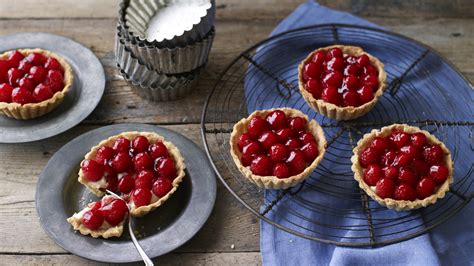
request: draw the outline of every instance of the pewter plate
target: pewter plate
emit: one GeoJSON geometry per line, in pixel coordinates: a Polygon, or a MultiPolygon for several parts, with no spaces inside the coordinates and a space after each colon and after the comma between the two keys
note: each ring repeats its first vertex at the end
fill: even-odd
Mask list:
{"type": "Polygon", "coordinates": [[[105,86],[105,76],[103,68],[97,57],[86,47],[70,39],[61,36],[45,33],[19,33],[0,37],[0,53],[11,50],[25,48],[40,48],[52,51],[65,58],[72,67],[74,76],[74,82],[71,90],[60,105],[50,113],[35,119],[22,121],[9,118],[0,114],[0,143],[19,143],[35,141],[51,137],[68,130],[82,121],[93,111],[98,104],[103,94],[105,86]]]}
{"type": "Polygon", "coordinates": [[[205,155],[198,146],[178,133],[157,126],[141,124],[119,124],[95,129],[76,138],[65,145],[51,158],[41,174],[37,185],[36,196],[36,208],[42,225],[47,234],[60,246],[66,250],[79,256],[93,260],[112,263],[119,263],[141,261],[141,258],[135,248],[125,226],[124,233],[120,238],[105,239],[82,235],[74,231],[66,219],[89,203],[98,199],[77,181],[77,175],[81,161],[90,148],[102,140],[125,131],[149,131],[158,133],[177,146],[185,160],[186,166],[186,175],[175,193],[161,206],[146,216],[139,218],[133,218],[133,228],[138,231],[137,238],[149,257],[156,257],[169,252],[182,245],[197,233],[207,220],[213,208],[216,195],[216,186],[215,175],[205,155]]]}

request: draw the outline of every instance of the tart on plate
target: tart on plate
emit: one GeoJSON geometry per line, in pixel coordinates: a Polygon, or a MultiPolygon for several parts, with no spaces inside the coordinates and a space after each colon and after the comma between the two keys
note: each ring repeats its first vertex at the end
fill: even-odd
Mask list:
{"type": "Polygon", "coordinates": [[[315,110],[323,115],[336,120],[350,120],[362,116],[368,112],[373,108],[385,89],[386,74],[383,63],[375,57],[367,53],[361,48],[356,46],[338,45],[319,48],[309,54],[300,64],[298,68],[298,81],[300,92],[307,103],[315,110]]]}
{"type": "Polygon", "coordinates": [[[312,173],[324,156],[326,145],[326,140],[321,126],[314,120],[309,121],[308,117],[299,110],[288,108],[277,108],[279,109],[259,110],[254,112],[249,116],[241,120],[234,125],[230,140],[230,153],[237,167],[246,178],[260,187],[268,189],[284,189],[297,185],[303,181],[312,173]]]}
{"type": "Polygon", "coordinates": [[[352,163],[352,170],[360,188],[364,190],[369,196],[382,205],[398,211],[415,209],[434,204],[439,198],[443,198],[453,180],[453,165],[450,153],[444,144],[428,132],[415,127],[404,124],[394,124],[378,130],[374,129],[363,137],[353,150],[354,154],[351,159],[352,163]]]}
{"type": "Polygon", "coordinates": [[[65,59],[54,53],[43,49],[35,48],[37,49],[21,49],[0,54],[0,113],[12,118],[20,120],[24,120],[31,119],[42,116],[50,112],[59,105],[70,90],[73,83],[73,75],[71,66],[67,63],[65,59]]]}
{"type": "Polygon", "coordinates": [[[140,217],[160,206],[176,191],[185,174],[185,167],[184,160],[176,146],[159,135],[152,132],[125,132],[105,139],[93,148],[86,154],[79,171],[78,181],[84,185],[92,192],[98,196],[103,196],[107,189],[121,196],[128,204],[132,216],[140,217]]]}

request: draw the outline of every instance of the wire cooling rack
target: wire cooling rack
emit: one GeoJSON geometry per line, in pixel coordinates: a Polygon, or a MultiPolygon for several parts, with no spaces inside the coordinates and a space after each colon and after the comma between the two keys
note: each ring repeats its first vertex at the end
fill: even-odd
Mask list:
{"type": "Polygon", "coordinates": [[[473,129],[473,87],[454,66],[432,49],[416,41],[400,35],[376,29],[342,24],[331,24],[306,27],[281,33],[258,43],[240,54],[220,75],[204,106],[201,123],[201,132],[207,154],[219,178],[233,195],[256,216],[275,227],[304,238],[337,245],[359,247],[384,245],[410,239],[425,233],[446,221],[457,213],[472,200],[473,169],[472,154],[474,150],[473,129]],[[449,193],[435,204],[425,208],[407,212],[396,212],[379,205],[359,189],[351,170],[352,149],[363,135],[374,128],[380,128],[394,123],[404,123],[414,125],[429,131],[443,141],[451,151],[455,167],[455,177],[449,193]],[[299,186],[284,190],[262,190],[248,181],[239,171],[231,158],[229,140],[233,125],[254,110],[285,106],[293,107],[301,110],[319,122],[323,127],[328,143],[325,157],[316,170],[299,186]],[[384,62],[388,78],[388,87],[378,103],[367,115],[353,121],[337,122],[313,112],[304,101],[298,91],[297,64],[316,48],[332,44],[348,44],[360,46],[384,62]]]}

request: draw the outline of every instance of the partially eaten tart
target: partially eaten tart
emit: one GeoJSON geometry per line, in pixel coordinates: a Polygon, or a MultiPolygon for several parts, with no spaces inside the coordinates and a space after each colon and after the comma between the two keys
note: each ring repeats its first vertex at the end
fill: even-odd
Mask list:
{"type": "Polygon", "coordinates": [[[6,52],[0,55],[0,113],[12,118],[20,120],[24,120],[31,119],[42,116],[50,112],[61,103],[73,84],[73,75],[71,66],[67,63],[65,59],[54,53],[49,51],[37,48],[38,49],[23,49],[6,52]]]}
{"type": "Polygon", "coordinates": [[[444,144],[428,132],[415,127],[404,124],[395,124],[378,130],[373,130],[362,138],[354,149],[354,154],[351,159],[354,176],[363,190],[378,203],[392,209],[399,210],[410,210],[425,207],[436,202],[438,198],[443,198],[453,180],[453,165],[450,153],[444,144]]]}
{"type": "Polygon", "coordinates": [[[308,117],[298,110],[289,108],[279,108],[277,109],[261,110],[253,112],[250,116],[241,120],[234,125],[230,140],[230,152],[235,163],[238,168],[246,178],[260,187],[268,189],[285,189],[299,184],[312,173],[324,156],[326,145],[324,133],[320,125],[314,120],[309,121],[308,117]]]}
{"type": "MultiPolygon", "coordinates": [[[[78,181],[84,185],[93,193],[98,196],[104,196],[107,189],[122,197],[123,203],[129,208],[131,216],[141,217],[163,204],[177,189],[185,174],[185,167],[184,160],[176,146],[159,135],[152,132],[124,132],[102,141],[88,152],[81,164],[78,181]]],[[[87,230],[80,230],[79,224],[96,233],[90,235],[101,235],[106,231],[101,231],[104,227],[89,226],[84,220],[84,210],[67,220],[73,225],[75,230],[88,234],[87,230]]],[[[85,211],[89,211],[94,208],[89,206],[85,211]]],[[[109,196],[105,196],[102,202],[109,196]]],[[[106,221],[110,223],[105,217],[106,221]]]]}
{"type": "Polygon", "coordinates": [[[356,46],[338,45],[319,48],[309,54],[299,65],[298,70],[299,89],[306,102],[315,110],[323,115],[336,120],[347,120],[354,119],[363,115],[370,111],[374,106],[382,94],[385,88],[386,74],[383,63],[375,57],[367,53],[361,48],[356,46]]]}

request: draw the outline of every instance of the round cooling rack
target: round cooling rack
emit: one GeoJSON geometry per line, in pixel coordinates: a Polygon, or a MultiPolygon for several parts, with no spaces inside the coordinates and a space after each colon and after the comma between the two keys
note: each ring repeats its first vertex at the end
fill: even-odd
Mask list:
{"type": "Polygon", "coordinates": [[[470,202],[473,196],[473,170],[472,155],[474,150],[473,127],[473,87],[454,66],[432,49],[416,41],[394,33],[372,28],[338,24],[312,26],[288,31],[263,40],[240,54],[221,74],[206,102],[202,114],[201,131],[207,154],[218,176],[230,192],[257,217],[278,228],[304,238],[344,246],[378,246],[404,241],[425,233],[451,218],[470,202]],[[431,206],[408,212],[396,212],[379,205],[359,189],[351,170],[352,149],[363,135],[375,128],[380,128],[395,123],[404,123],[417,126],[430,132],[447,145],[451,152],[454,163],[454,182],[446,196],[431,206]],[[299,186],[285,190],[263,190],[249,182],[237,169],[230,154],[229,138],[234,124],[254,110],[286,106],[300,109],[322,125],[329,144],[325,156],[315,171],[299,186]],[[347,44],[359,46],[382,61],[388,76],[387,88],[377,104],[368,114],[356,120],[339,122],[319,115],[310,108],[298,92],[297,66],[313,49],[334,44],[347,44]]]}

